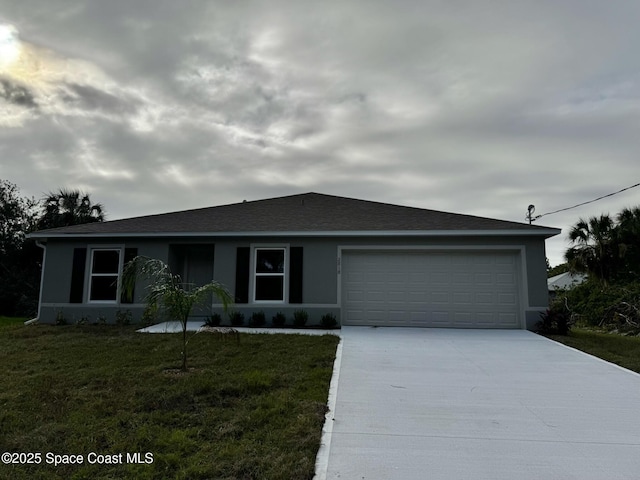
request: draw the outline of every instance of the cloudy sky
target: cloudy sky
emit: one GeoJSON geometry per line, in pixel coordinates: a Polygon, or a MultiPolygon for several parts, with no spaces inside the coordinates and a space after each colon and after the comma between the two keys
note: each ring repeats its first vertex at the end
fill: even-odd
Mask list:
{"type": "MultiPolygon", "coordinates": [[[[112,219],[312,191],[523,222],[529,203],[541,214],[577,204],[640,182],[640,2],[621,0],[485,0],[357,0],[334,2],[289,1],[43,0],[0,0],[0,177],[17,184],[23,195],[39,197],[62,186],[87,190],[94,201],[103,203],[112,219]]],[[[640,205],[640,187],[598,202],[537,220],[538,224],[563,228],[563,235],[547,241],[547,253],[553,266],[561,261],[567,227],[583,216],[617,212],[626,206],[640,205]]]]}

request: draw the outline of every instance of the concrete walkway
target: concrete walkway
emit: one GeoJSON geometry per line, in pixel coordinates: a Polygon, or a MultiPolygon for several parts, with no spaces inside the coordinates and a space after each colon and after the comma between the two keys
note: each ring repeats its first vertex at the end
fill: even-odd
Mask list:
{"type": "Polygon", "coordinates": [[[640,478],[640,376],[526,331],[343,327],[342,332],[342,354],[334,378],[332,406],[319,458],[316,478],[343,479],[518,480],[561,479],[592,480],[640,478]]]}
{"type": "MultiPolygon", "coordinates": [[[[340,329],[334,329],[298,328],[277,328],[255,327],[230,327],[241,333],[258,334],[291,334],[314,335],[323,335],[327,334],[340,335],[340,329]]],[[[161,323],[140,329],[138,333],[178,333],[182,332],[182,324],[178,321],[170,321],[161,323]]],[[[189,321],[187,324],[187,332],[198,332],[205,324],[199,321],[189,321]]]]}

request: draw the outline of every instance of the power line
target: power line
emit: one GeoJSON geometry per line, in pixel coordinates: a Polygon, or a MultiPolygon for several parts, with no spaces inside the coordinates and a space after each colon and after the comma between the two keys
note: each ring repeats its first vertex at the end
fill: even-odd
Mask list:
{"type": "Polygon", "coordinates": [[[530,215],[533,213],[531,209],[532,205],[529,208],[529,212],[527,218],[530,222],[534,221],[544,216],[545,216],[569,210],[588,204],[593,203],[599,200],[616,195],[623,192],[639,186],[640,186],[640,182],[630,186],[622,189],[618,191],[604,195],[589,201],[583,202],[573,206],[564,208],[549,212],[533,217],[530,215]]]}

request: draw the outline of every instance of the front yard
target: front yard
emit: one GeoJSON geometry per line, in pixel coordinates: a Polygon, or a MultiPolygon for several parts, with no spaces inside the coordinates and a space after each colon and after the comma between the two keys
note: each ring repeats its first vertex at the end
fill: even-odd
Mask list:
{"type": "Polygon", "coordinates": [[[568,336],[554,335],[546,335],[547,337],[564,344],[616,364],[633,371],[640,373],[640,337],[611,334],[583,328],[573,328],[568,336]]]}
{"type": "Polygon", "coordinates": [[[82,479],[146,478],[215,479],[309,479],[313,477],[316,454],[318,450],[338,336],[271,335],[241,335],[239,344],[205,333],[192,336],[189,345],[189,373],[176,371],[180,363],[180,342],[176,335],[137,334],[132,327],[98,326],[24,326],[15,320],[0,318],[0,452],[40,453],[40,461],[33,455],[31,465],[0,465],[0,478],[25,479],[75,478],[82,479]],[[82,455],[82,464],[67,464],[80,458],[59,457],[65,463],[55,466],[53,455],[82,455]]]}

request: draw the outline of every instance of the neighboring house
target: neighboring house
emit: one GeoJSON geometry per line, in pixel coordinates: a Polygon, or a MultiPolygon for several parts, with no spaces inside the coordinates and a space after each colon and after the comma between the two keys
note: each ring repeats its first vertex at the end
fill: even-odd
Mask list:
{"type": "MultiPolygon", "coordinates": [[[[124,298],[120,285],[123,265],[137,254],[162,259],[186,280],[200,285],[214,279],[228,286],[237,301],[233,308],[244,313],[247,319],[253,311],[265,311],[268,320],[277,312],[284,312],[289,319],[296,308],[308,311],[310,324],[318,323],[324,313],[334,313],[342,325],[452,327],[457,328],[532,328],[548,304],[545,252],[545,239],[560,233],[559,229],[313,193],[40,231],[29,235],[46,247],[38,316],[42,322],[53,322],[60,311],[69,320],[87,317],[91,322],[102,316],[113,322],[117,311],[131,311],[135,320],[143,314],[144,285],[137,285],[133,299],[124,298]]],[[[204,316],[220,309],[215,305],[198,313],[204,316]]]]}
{"type": "Polygon", "coordinates": [[[547,282],[550,299],[554,298],[558,290],[569,290],[587,280],[587,276],[583,274],[567,272],[565,272],[558,275],[548,278],[547,282]]]}

